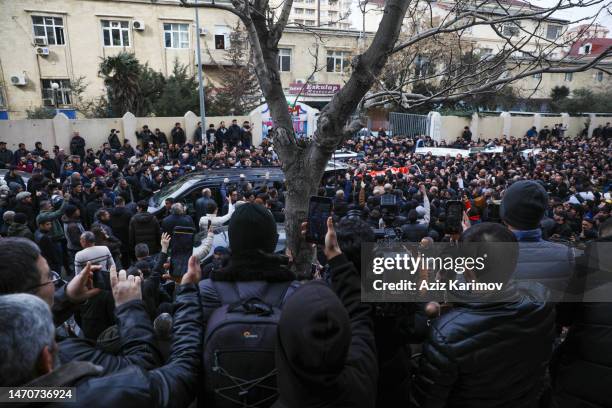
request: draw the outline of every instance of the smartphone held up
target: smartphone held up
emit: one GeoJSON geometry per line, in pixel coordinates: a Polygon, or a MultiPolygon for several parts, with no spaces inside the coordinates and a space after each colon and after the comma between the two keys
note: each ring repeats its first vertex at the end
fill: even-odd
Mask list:
{"type": "Polygon", "coordinates": [[[306,241],[317,244],[325,244],[325,237],[327,233],[327,218],[332,215],[333,207],[333,202],[331,198],[318,196],[311,196],[309,200],[308,223],[308,227],[306,235],[306,241]]]}

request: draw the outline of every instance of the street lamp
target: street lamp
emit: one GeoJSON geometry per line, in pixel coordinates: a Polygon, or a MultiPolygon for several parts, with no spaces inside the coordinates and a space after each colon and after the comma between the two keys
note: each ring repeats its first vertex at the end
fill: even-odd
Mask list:
{"type": "Polygon", "coordinates": [[[51,86],[53,93],[53,97],[56,113],[57,115],[59,111],[58,106],[59,105],[58,100],[58,94],[60,86],[57,82],[53,82],[52,81],[51,86]]]}

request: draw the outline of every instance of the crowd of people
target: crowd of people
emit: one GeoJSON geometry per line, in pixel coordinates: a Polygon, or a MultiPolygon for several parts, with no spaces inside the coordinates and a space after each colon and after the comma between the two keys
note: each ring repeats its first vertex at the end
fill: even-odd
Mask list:
{"type": "Polygon", "coordinates": [[[254,147],[250,123],[233,124],[226,128],[224,122],[188,137],[178,122],[169,134],[143,126],[133,145],[113,128],[105,144],[94,150],[75,132],[68,153],[56,145],[50,153],[38,141],[30,151],[23,142],[13,153],[0,140],[0,168],[8,169],[0,185],[0,385],[7,387],[76,387],[78,406],[158,406],[247,407],[611,407],[612,391],[606,386],[612,377],[612,308],[609,303],[550,303],[528,291],[556,290],[591,273],[610,272],[610,255],[590,249],[612,241],[611,195],[612,129],[609,124],[591,135],[567,135],[562,126],[529,130],[525,136],[476,141],[468,127],[456,141],[436,143],[428,137],[360,133],[341,146],[355,153],[346,171],[325,174],[317,194],[333,200],[333,214],[327,221],[325,244],[316,247],[311,273],[296,273],[292,253],[277,254],[278,223],[285,220],[286,189],[283,183],[255,186],[245,180],[235,184],[223,180],[220,202],[205,188],[189,212],[183,202],[168,199],[158,214],[149,213],[149,197],[184,174],[209,169],[244,168],[281,165],[269,139],[254,147]],[[362,244],[388,240],[407,241],[427,246],[437,242],[502,242],[515,244],[497,258],[496,275],[501,281],[530,280],[543,283],[524,289],[509,284],[502,302],[373,304],[361,302],[362,244]],[[415,153],[417,145],[475,150],[473,154],[453,156],[415,153]],[[186,264],[177,264],[179,235],[185,229],[195,232],[186,264]],[[464,211],[460,230],[449,228],[447,208],[458,201],[464,211]],[[226,225],[229,245],[213,246],[216,229],[226,225]],[[486,151],[486,147],[503,147],[503,153],[486,151]]]}

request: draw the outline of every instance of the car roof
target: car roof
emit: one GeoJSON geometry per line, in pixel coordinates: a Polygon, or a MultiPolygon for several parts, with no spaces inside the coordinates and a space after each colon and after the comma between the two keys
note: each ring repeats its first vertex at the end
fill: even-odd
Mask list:
{"type": "Polygon", "coordinates": [[[196,182],[203,181],[210,182],[223,181],[223,179],[228,178],[234,182],[240,180],[240,175],[244,174],[247,181],[265,180],[267,173],[269,181],[284,181],[285,177],[280,167],[252,167],[250,168],[236,168],[210,169],[189,173],[177,179],[176,182],[192,180],[196,182]]]}

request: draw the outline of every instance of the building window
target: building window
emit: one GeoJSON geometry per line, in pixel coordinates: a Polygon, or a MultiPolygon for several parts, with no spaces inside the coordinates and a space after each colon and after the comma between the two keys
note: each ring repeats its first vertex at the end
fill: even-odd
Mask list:
{"type": "Polygon", "coordinates": [[[565,74],[564,80],[567,82],[571,82],[573,79],[573,73],[569,72],[565,74]]]}
{"type": "Polygon", "coordinates": [[[588,54],[587,55],[591,53],[591,44],[587,44],[585,45],[584,46],[584,54],[588,54]]]}
{"type": "Polygon", "coordinates": [[[46,106],[56,106],[56,102],[55,98],[57,97],[57,106],[71,105],[71,96],[70,79],[42,79],[42,92],[43,104],[46,106]],[[55,92],[52,87],[52,83],[56,83],[59,84],[59,89],[55,92]]]}
{"type": "Polygon", "coordinates": [[[189,25],[187,24],[164,23],[164,29],[165,47],[168,48],[189,48],[189,25]]]}
{"type": "Polygon", "coordinates": [[[220,50],[224,50],[229,49],[230,45],[230,28],[226,26],[215,26],[215,35],[214,39],[215,43],[215,49],[220,50]]]}
{"type": "Polygon", "coordinates": [[[328,4],[329,4],[330,7],[337,7],[338,5],[338,0],[329,0],[328,4]]]}
{"type": "Polygon", "coordinates": [[[542,73],[537,73],[533,75],[533,78],[537,79],[541,79],[542,77],[542,73]]]}
{"type": "Polygon", "coordinates": [[[349,71],[350,66],[349,53],[344,51],[328,51],[327,56],[327,72],[341,73],[349,71]]]}
{"type": "Polygon", "coordinates": [[[596,81],[601,82],[603,81],[604,76],[604,72],[600,71],[599,70],[596,74],[595,79],[596,77],[596,81]]]}
{"type": "Polygon", "coordinates": [[[289,72],[291,69],[291,54],[292,50],[287,48],[280,48],[279,50],[278,61],[279,71],[284,72],[289,72]]]}
{"type": "Polygon", "coordinates": [[[546,38],[550,40],[555,40],[559,37],[561,33],[562,27],[558,25],[551,25],[550,23],[547,27],[546,38]]]}
{"type": "Polygon", "coordinates": [[[46,43],[50,45],[65,45],[63,19],[59,17],[32,16],[34,35],[35,38],[42,38],[46,39],[46,43]]]}
{"type": "Polygon", "coordinates": [[[304,20],[304,25],[309,26],[313,26],[315,25],[315,21],[313,20],[304,20]]]}
{"type": "Polygon", "coordinates": [[[122,21],[102,20],[103,38],[104,46],[111,47],[130,47],[130,38],[129,21],[122,21]]]}
{"type": "Polygon", "coordinates": [[[338,12],[336,11],[328,11],[328,18],[331,20],[336,20],[338,17],[338,12]]]}
{"type": "Polygon", "coordinates": [[[315,0],[305,0],[305,3],[308,4],[314,4],[315,2],[315,0]]]}
{"type": "Polygon", "coordinates": [[[297,24],[303,25],[304,24],[304,20],[300,19],[294,19],[294,23],[297,24]]]}
{"type": "Polygon", "coordinates": [[[302,8],[295,8],[294,10],[295,14],[302,14],[304,13],[304,9],[302,8]]]}
{"type": "Polygon", "coordinates": [[[305,9],[305,13],[308,15],[313,15],[315,14],[315,10],[313,9],[305,9]]]}
{"type": "Polygon", "coordinates": [[[507,37],[509,37],[518,36],[520,32],[520,26],[519,26],[515,23],[507,23],[502,26],[502,34],[507,37]]]}

